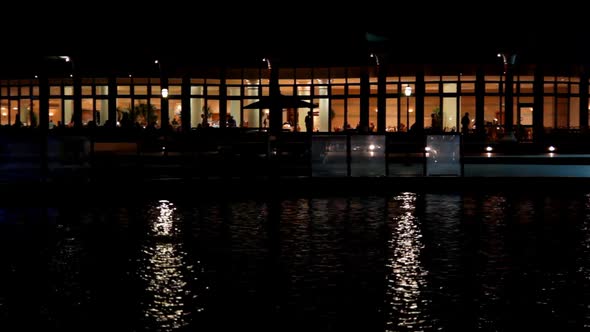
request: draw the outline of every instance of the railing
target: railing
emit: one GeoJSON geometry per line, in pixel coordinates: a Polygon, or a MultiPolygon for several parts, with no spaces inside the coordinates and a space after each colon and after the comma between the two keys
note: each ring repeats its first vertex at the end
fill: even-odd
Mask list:
{"type": "MultiPolygon", "coordinates": [[[[338,133],[328,134],[282,133],[275,137],[264,132],[227,129],[196,130],[188,133],[132,132],[115,130],[106,132],[73,131],[53,132],[46,136],[22,132],[0,133],[0,181],[109,181],[120,180],[131,181],[147,179],[178,178],[192,179],[201,178],[309,177],[409,177],[462,176],[466,165],[470,167],[469,176],[474,174],[473,169],[488,164],[549,164],[564,163],[580,165],[590,164],[590,158],[551,159],[545,145],[530,143],[493,144],[489,146],[483,142],[464,141],[460,134],[417,135],[338,133]]],[[[557,145],[558,150],[554,154],[576,152],[571,148],[557,145]]]]}

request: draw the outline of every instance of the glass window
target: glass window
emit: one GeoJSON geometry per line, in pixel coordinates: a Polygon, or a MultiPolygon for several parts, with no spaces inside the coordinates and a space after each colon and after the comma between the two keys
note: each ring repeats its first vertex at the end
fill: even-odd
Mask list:
{"type": "Polygon", "coordinates": [[[485,130],[488,140],[495,141],[499,139],[502,133],[503,119],[502,109],[500,105],[500,98],[496,96],[485,96],[484,101],[484,122],[485,130]]]}
{"type": "Polygon", "coordinates": [[[378,84],[370,84],[370,94],[374,95],[378,94],[378,84]]]}
{"type": "Polygon", "coordinates": [[[191,95],[203,95],[203,91],[204,87],[202,86],[192,86],[190,87],[191,95]]]}
{"type": "Polygon", "coordinates": [[[470,75],[461,75],[460,78],[461,81],[464,82],[475,82],[476,80],[476,76],[470,75]]]}
{"type": "Polygon", "coordinates": [[[61,87],[59,86],[50,86],[50,95],[53,96],[60,96],[61,94],[61,87]]]}
{"type": "Polygon", "coordinates": [[[148,87],[145,85],[138,85],[134,86],[134,94],[137,95],[147,95],[148,93],[148,87]]]}
{"type": "Polygon", "coordinates": [[[386,93],[389,94],[397,94],[398,88],[398,84],[396,83],[392,84],[386,84],[386,93]]]}
{"type": "Polygon", "coordinates": [[[461,83],[461,92],[464,93],[475,93],[475,83],[461,83]]]}
{"type": "Polygon", "coordinates": [[[435,131],[440,131],[442,128],[442,124],[441,120],[442,114],[440,104],[440,97],[424,97],[424,116],[423,114],[424,127],[425,129],[429,129],[435,131]]]}
{"type": "Polygon", "coordinates": [[[98,85],[95,87],[96,91],[96,95],[100,96],[104,96],[108,95],[108,86],[106,85],[98,85]]]}
{"type": "Polygon", "coordinates": [[[360,85],[348,85],[348,94],[351,95],[360,95],[361,93],[361,89],[360,85]]]}
{"type": "Polygon", "coordinates": [[[130,95],[131,93],[131,89],[129,85],[118,85],[117,88],[117,95],[122,96],[130,95]]]}
{"type": "Polygon", "coordinates": [[[48,113],[50,124],[50,129],[53,125],[57,126],[63,123],[62,114],[62,100],[60,99],[50,99],[49,102],[49,113],[48,113]]]}
{"type": "Polygon", "coordinates": [[[351,129],[355,129],[360,123],[360,98],[348,98],[347,101],[347,122],[351,129]]]}
{"type": "Polygon", "coordinates": [[[443,92],[446,93],[456,93],[457,91],[457,83],[444,83],[443,86],[443,92]]]}
{"type": "Polygon", "coordinates": [[[109,119],[108,116],[108,101],[103,99],[97,99],[95,100],[96,106],[94,110],[94,121],[95,119],[97,125],[104,125],[105,122],[109,119]]]}
{"type": "Polygon", "coordinates": [[[232,96],[237,97],[241,96],[241,87],[239,86],[228,86],[227,89],[227,96],[232,96]]]}
{"type": "Polygon", "coordinates": [[[64,122],[67,126],[72,127],[74,124],[73,100],[64,100],[63,103],[64,118],[64,122]]]}
{"type": "Polygon", "coordinates": [[[344,95],[345,93],[345,86],[343,85],[336,85],[332,84],[330,88],[331,88],[331,94],[334,95],[344,95]]]}
{"type": "Polygon", "coordinates": [[[426,93],[438,93],[439,91],[439,84],[437,83],[427,83],[426,86],[426,93]]]}
{"type": "Polygon", "coordinates": [[[533,84],[531,83],[521,83],[520,86],[520,93],[523,94],[532,94],[533,92],[533,84]]]}
{"type": "Polygon", "coordinates": [[[169,93],[170,95],[179,96],[181,95],[181,86],[179,85],[171,85],[167,88],[169,89],[169,93]]]}
{"type": "Polygon", "coordinates": [[[369,98],[369,132],[373,132],[377,130],[377,116],[379,111],[378,108],[377,103],[378,105],[377,99],[376,97],[373,97],[369,98]]]}
{"type": "Polygon", "coordinates": [[[154,85],[150,86],[151,95],[156,96],[162,95],[161,94],[161,90],[160,85],[154,85]]]}
{"type": "Polygon", "coordinates": [[[219,94],[219,86],[207,86],[207,95],[212,96],[218,96],[219,94]]]}
{"type": "Polygon", "coordinates": [[[195,128],[201,126],[202,126],[202,111],[204,104],[204,98],[191,98],[190,101],[190,114],[191,128],[195,128]]]}
{"type": "Polygon", "coordinates": [[[555,98],[551,96],[545,96],[544,99],[544,105],[543,124],[545,128],[554,128],[555,124],[555,118],[554,113],[555,115],[555,110],[554,106],[555,98]]]}
{"type": "Polygon", "coordinates": [[[92,91],[92,86],[85,85],[81,87],[81,92],[83,96],[89,96],[93,94],[92,91]]]}
{"type": "Polygon", "coordinates": [[[552,83],[547,83],[543,84],[544,89],[544,93],[547,94],[551,94],[555,93],[554,90],[555,85],[552,83]]]}
{"type": "Polygon", "coordinates": [[[485,83],[485,92],[488,93],[499,93],[500,88],[500,84],[498,83],[485,83]]]}
{"type": "Polygon", "coordinates": [[[174,128],[172,129],[177,129],[181,127],[182,123],[182,109],[181,100],[179,99],[170,99],[168,100],[169,104],[169,117],[170,125],[174,128]]]}
{"type": "Polygon", "coordinates": [[[386,132],[394,132],[398,130],[398,124],[399,126],[398,117],[398,109],[397,98],[387,98],[385,104],[386,110],[386,132]]]}
{"type": "Polygon", "coordinates": [[[332,99],[330,102],[331,106],[330,111],[331,127],[331,131],[338,132],[344,130],[346,123],[344,115],[344,99],[332,99]]]}
{"type": "Polygon", "coordinates": [[[580,120],[579,114],[580,110],[579,108],[580,106],[578,97],[572,97],[571,99],[570,97],[569,118],[569,128],[580,128],[580,124],[579,120],[580,120]]]}
{"type": "Polygon", "coordinates": [[[64,86],[64,95],[67,96],[72,96],[73,94],[73,86],[71,85],[66,85],[68,86],[64,86]]]}
{"type": "Polygon", "coordinates": [[[9,110],[8,112],[9,107],[8,103],[8,99],[1,99],[0,102],[0,123],[1,125],[5,125],[8,124],[8,118],[9,110]]]}

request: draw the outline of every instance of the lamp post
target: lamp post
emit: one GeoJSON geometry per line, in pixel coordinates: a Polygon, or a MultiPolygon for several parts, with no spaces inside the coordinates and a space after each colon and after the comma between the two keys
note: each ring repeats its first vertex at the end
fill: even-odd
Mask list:
{"type": "Polygon", "coordinates": [[[161,59],[155,59],[154,62],[158,67],[158,73],[160,80],[161,95],[160,118],[160,128],[167,128],[170,121],[170,118],[168,113],[169,111],[168,94],[169,96],[168,78],[165,64],[163,64],[161,59]]]}
{"type": "Polygon", "coordinates": [[[504,122],[504,133],[503,140],[513,142],[517,140],[513,129],[513,67],[515,63],[516,59],[516,54],[497,53],[497,57],[502,58],[503,64],[503,73],[505,76],[504,103],[505,107],[504,122]]]}
{"type": "Polygon", "coordinates": [[[412,88],[409,84],[405,87],[404,92],[404,93],[406,97],[406,131],[409,131],[410,126],[409,121],[410,121],[409,110],[409,97],[411,96],[412,92],[412,88]]]}
{"type": "MultiPolygon", "coordinates": [[[[73,80],[72,84],[73,90],[73,110],[72,121],[75,127],[83,127],[82,110],[81,85],[81,81],[79,76],[72,56],[58,56],[63,60],[71,65],[71,72],[68,76],[73,80]]],[[[63,120],[68,121],[68,118],[63,120]]]]}

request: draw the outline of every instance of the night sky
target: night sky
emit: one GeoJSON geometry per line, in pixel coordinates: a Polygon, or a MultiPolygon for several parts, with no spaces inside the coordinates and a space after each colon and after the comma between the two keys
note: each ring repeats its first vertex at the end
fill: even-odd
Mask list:
{"type": "Polygon", "coordinates": [[[285,64],[312,65],[362,64],[367,61],[369,52],[380,52],[388,55],[388,61],[402,63],[494,63],[498,52],[518,53],[520,62],[537,63],[586,63],[590,57],[590,46],[586,21],[578,8],[563,6],[522,8],[501,3],[478,3],[478,6],[444,4],[386,5],[379,3],[363,3],[364,7],[350,7],[325,10],[299,3],[290,8],[287,3],[280,6],[265,5],[258,8],[228,4],[229,10],[221,4],[200,12],[189,6],[141,9],[102,8],[73,15],[63,11],[57,16],[45,15],[30,19],[31,29],[24,29],[21,24],[5,31],[4,45],[8,46],[0,55],[0,72],[7,73],[25,70],[34,71],[32,64],[43,56],[64,54],[77,56],[79,69],[91,71],[106,68],[119,69],[148,66],[155,57],[166,58],[179,65],[195,62],[206,64],[227,64],[251,66],[257,64],[262,57],[269,56],[285,64]],[[369,43],[366,38],[366,32],[383,37],[386,41],[379,43],[369,43]]]}

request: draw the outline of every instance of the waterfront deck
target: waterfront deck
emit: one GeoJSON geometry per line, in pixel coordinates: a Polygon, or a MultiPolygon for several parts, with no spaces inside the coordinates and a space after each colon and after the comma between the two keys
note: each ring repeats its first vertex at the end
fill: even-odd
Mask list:
{"type": "Polygon", "coordinates": [[[91,187],[146,184],[165,187],[171,184],[194,186],[206,183],[216,183],[223,187],[256,189],[263,184],[265,188],[282,189],[347,190],[351,188],[364,188],[368,191],[412,186],[416,188],[459,187],[494,187],[513,184],[515,180],[532,185],[540,182],[557,185],[567,183],[576,186],[590,182],[590,152],[583,147],[575,149],[570,145],[557,145],[556,152],[547,152],[544,146],[527,143],[494,144],[491,152],[484,152],[488,144],[452,142],[460,136],[443,135],[445,139],[433,145],[438,151],[425,152],[424,138],[405,141],[381,135],[309,135],[298,133],[276,138],[260,132],[255,133],[210,131],[206,136],[201,133],[185,136],[104,135],[100,136],[76,135],[53,135],[44,137],[3,135],[0,153],[0,181],[6,185],[56,184],[77,186],[81,184],[91,187]],[[453,143],[445,147],[439,144],[446,139],[453,143]]]}

